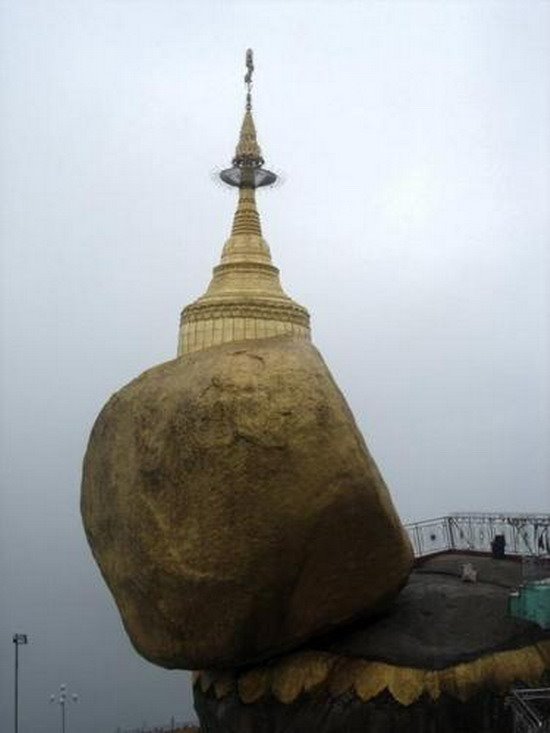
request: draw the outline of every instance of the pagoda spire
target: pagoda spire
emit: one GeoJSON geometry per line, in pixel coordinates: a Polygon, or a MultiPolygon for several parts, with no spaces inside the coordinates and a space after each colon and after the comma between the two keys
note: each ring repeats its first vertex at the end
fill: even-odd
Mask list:
{"type": "Polygon", "coordinates": [[[242,234],[249,234],[261,237],[261,224],[259,214],[256,207],[255,192],[254,188],[246,188],[242,187],[239,192],[239,199],[237,208],[234,215],[231,237],[242,234]]]}
{"type": "Polygon", "coordinates": [[[238,206],[233,220],[232,236],[240,234],[255,234],[261,237],[261,229],[260,218],[256,208],[255,187],[272,183],[276,180],[276,174],[263,169],[264,161],[257,137],[256,128],[252,113],[252,76],[254,69],[252,49],[248,49],[246,53],[246,65],[247,71],[244,78],[246,89],[246,97],[245,110],[238,142],[232,162],[233,168],[222,171],[221,177],[228,185],[240,187],[238,206]]]}
{"type": "Polygon", "coordinates": [[[256,188],[274,184],[277,179],[276,173],[263,168],[264,160],[257,138],[256,128],[252,114],[252,74],[254,70],[252,49],[248,49],[246,53],[246,62],[247,72],[244,78],[247,90],[244,116],[236,149],[231,168],[223,170],[220,174],[220,178],[228,185],[243,188],[256,188]]]}
{"type": "Polygon", "coordinates": [[[230,235],[224,246],[220,264],[214,268],[212,280],[205,294],[182,310],[178,355],[209,348],[223,343],[285,335],[310,339],[309,312],[286,295],[280,283],[279,272],[272,262],[269,247],[262,235],[260,219],[256,206],[255,189],[275,183],[277,175],[265,168],[253,118],[251,90],[254,67],[252,49],[246,51],[246,99],[244,116],[231,168],[221,171],[220,178],[228,185],[239,188],[239,197],[230,235]]]}

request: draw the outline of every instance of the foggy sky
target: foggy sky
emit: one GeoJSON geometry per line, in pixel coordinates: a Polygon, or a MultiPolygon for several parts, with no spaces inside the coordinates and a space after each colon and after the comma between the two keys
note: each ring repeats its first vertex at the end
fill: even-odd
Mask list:
{"type": "Polygon", "coordinates": [[[243,112],[244,49],[255,49],[254,114],[267,165],[283,173],[284,185],[258,195],[264,231],[287,292],[311,311],[314,340],[347,398],[405,522],[460,510],[549,511],[549,419],[550,9],[549,2],[233,2],[158,0],[0,0],[1,89],[0,140],[2,485],[0,499],[0,731],[12,730],[13,632],[27,632],[32,643],[21,650],[21,733],[59,731],[59,711],[47,702],[63,681],[82,698],[69,712],[68,732],[90,733],[193,717],[188,674],[157,669],[137,656],[123,632],[118,614],[88,551],[78,511],[81,461],[94,418],[111,393],[150,366],[175,357],[179,310],[204,291],[229,230],[236,196],[213,183],[213,174],[231,161],[243,112]]]}

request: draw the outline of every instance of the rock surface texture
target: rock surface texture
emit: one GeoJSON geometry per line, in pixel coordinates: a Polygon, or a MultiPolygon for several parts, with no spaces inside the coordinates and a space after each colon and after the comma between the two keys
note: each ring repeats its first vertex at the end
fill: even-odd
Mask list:
{"type": "Polygon", "coordinates": [[[137,650],[153,662],[171,668],[236,667],[290,649],[319,633],[380,610],[404,585],[412,565],[412,551],[384,483],[343,398],[317,350],[308,341],[290,336],[222,345],[182,357],[149,370],[114,395],[101,412],[92,431],[84,463],[82,494],[82,513],[90,545],[121,612],[125,627],[137,650]]]}

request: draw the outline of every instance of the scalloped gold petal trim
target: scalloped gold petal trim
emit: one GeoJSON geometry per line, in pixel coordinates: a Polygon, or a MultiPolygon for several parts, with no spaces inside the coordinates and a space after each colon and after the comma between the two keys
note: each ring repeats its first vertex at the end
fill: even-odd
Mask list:
{"type": "Polygon", "coordinates": [[[216,697],[221,698],[236,689],[243,703],[251,704],[270,694],[284,704],[290,704],[304,693],[325,688],[333,698],[352,690],[365,703],[386,689],[399,704],[407,707],[425,694],[436,701],[443,692],[465,702],[483,686],[505,691],[518,682],[535,685],[546,671],[550,671],[550,641],[544,641],[527,647],[487,655],[471,662],[455,665],[439,670],[430,670],[393,665],[381,662],[372,662],[320,652],[310,651],[292,654],[273,664],[255,668],[240,675],[207,671],[194,674],[194,684],[199,684],[202,692],[207,692],[213,685],[216,697]]]}

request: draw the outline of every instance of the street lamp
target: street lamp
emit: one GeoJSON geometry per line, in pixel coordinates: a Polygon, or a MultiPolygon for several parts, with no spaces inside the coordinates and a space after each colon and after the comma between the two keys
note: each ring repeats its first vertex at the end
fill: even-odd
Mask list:
{"type": "Polygon", "coordinates": [[[50,697],[50,703],[56,703],[60,705],[61,711],[61,729],[62,733],[65,733],[66,729],[66,706],[67,702],[71,701],[75,703],[78,702],[78,694],[73,693],[69,696],[66,684],[61,684],[58,695],[52,694],[50,697]]]}
{"type": "Polygon", "coordinates": [[[25,634],[16,634],[13,635],[12,640],[15,646],[15,678],[14,701],[14,729],[15,733],[18,733],[18,708],[19,700],[18,702],[19,690],[18,692],[19,684],[19,646],[28,644],[28,636],[25,634]]]}

